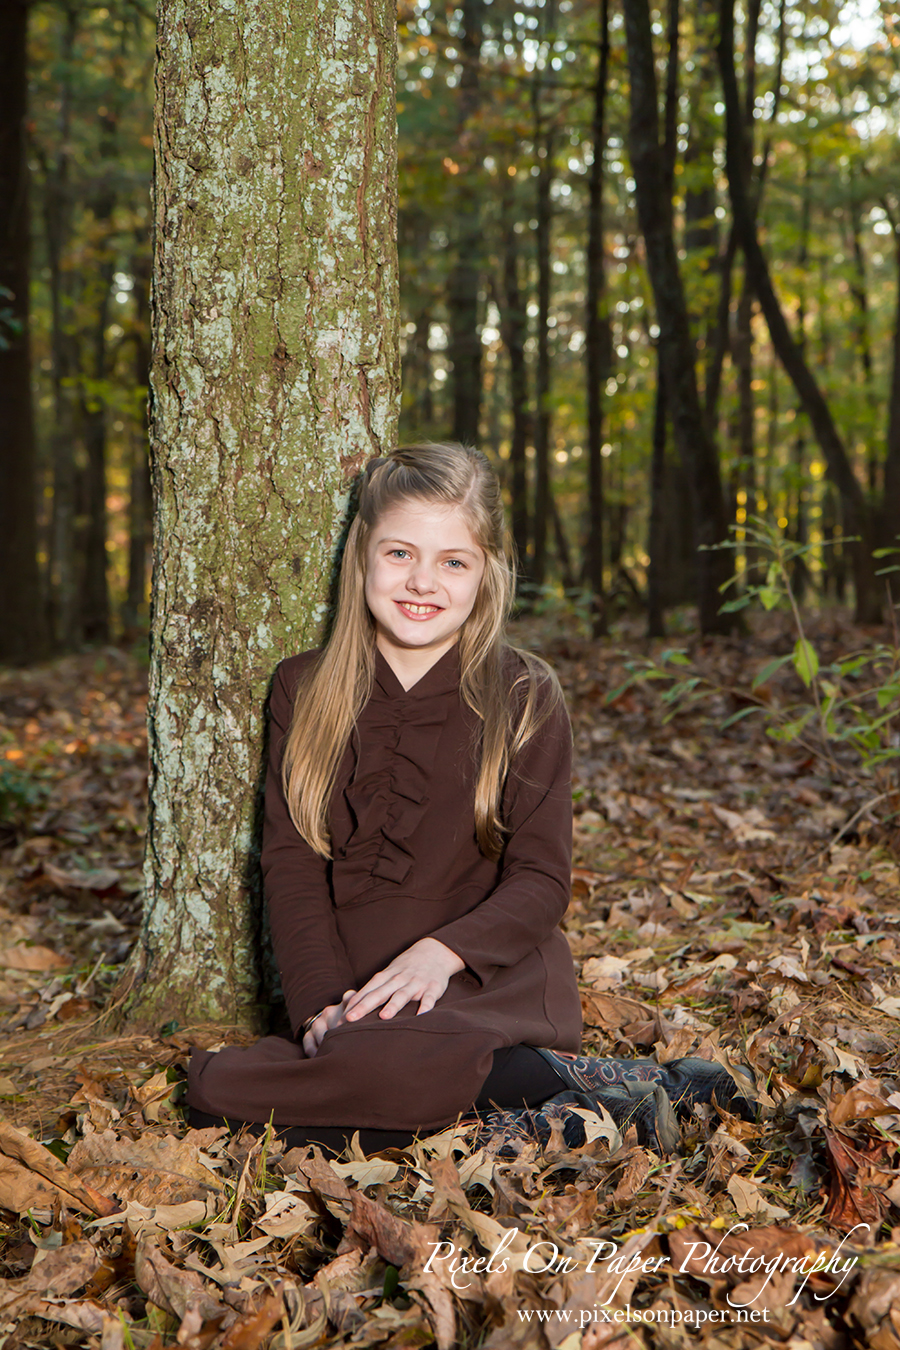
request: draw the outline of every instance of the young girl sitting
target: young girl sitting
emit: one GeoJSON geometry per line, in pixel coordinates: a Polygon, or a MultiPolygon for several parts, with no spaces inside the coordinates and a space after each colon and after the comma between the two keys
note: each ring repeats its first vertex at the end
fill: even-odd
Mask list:
{"type": "Polygon", "coordinates": [[[622,1121],[635,1114],[646,1142],[674,1146],[665,1090],[695,1100],[731,1101],[735,1084],[716,1066],[693,1060],[667,1066],[580,1058],[581,1011],[572,958],[559,924],[569,901],[572,828],[571,732],[558,681],[544,662],[507,644],[503,633],[513,594],[513,572],[505,551],[500,485],[483,454],[454,445],[422,445],[396,452],[367,466],[343,559],[334,628],[326,647],[282,661],[274,679],[262,862],[273,944],[294,1037],[269,1036],[250,1048],[192,1053],[187,1097],[192,1125],[271,1121],[290,1144],[315,1141],[339,1151],[358,1128],[364,1149],[406,1144],[415,1132],[438,1130],[474,1107],[527,1110],[573,1090],[601,1101],[622,1121]]]}

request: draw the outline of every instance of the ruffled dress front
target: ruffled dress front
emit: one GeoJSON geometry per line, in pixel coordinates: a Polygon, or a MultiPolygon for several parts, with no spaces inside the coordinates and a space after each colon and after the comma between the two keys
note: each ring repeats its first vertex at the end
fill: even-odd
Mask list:
{"type": "MultiPolygon", "coordinates": [[[[250,1047],[192,1053],[187,1101],[203,1112],[278,1125],[339,1126],[411,1131],[445,1125],[474,1102],[498,1048],[521,1044],[579,1050],[582,1015],[571,956],[559,924],[569,901],[571,861],[571,734],[565,710],[557,706],[511,768],[503,798],[503,818],[509,830],[502,859],[493,863],[479,851],[473,825],[479,721],[460,697],[458,647],[453,647],[407,692],[379,651],[372,694],[361,713],[340,766],[328,811],[334,861],[323,860],[310,849],[291,822],[280,781],[281,753],[299,678],[318,653],[308,652],[280,663],[270,699],[271,733],[262,862],[274,949],[295,1038],[308,1017],[364,983],[410,945],[429,934],[447,945],[467,963],[432,1010],[419,1017],[413,1003],[389,1020],[373,1014],[327,1033],[316,1057],[308,1059],[297,1039],[269,1036],[250,1047]]],[[[508,654],[510,688],[519,669],[519,657],[508,654]]]]}

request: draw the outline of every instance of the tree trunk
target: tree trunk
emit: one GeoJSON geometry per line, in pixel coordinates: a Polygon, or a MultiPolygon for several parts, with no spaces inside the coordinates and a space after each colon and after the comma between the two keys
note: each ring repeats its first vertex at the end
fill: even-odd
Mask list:
{"type": "MultiPolygon", "coordinates": [[[[884,534],[886,546],[895,548],[900,542],[900,219],[894,217],[892,221],[896,263],[896,285],[887,435],[886,454],[884,466],[884,534]]],[[[900,590],[897,573],[890,575],[891,588],[895,601],[900,590]]],[[[895,554],[889,561],[894,562],[898,560],[895,554]]]]}
{"type": "MultiPolygon", "coordinates": [[[[547,541],[551,510],[550,455],[550,330],[552,205],[551,200],[555,138],[552,126],[546,126],[541,103],[543,83],[541,69],[536,66],[531,89],[535,147],[539,156],[537,177],[535,246],[538,275],[537,356],[535,386],[534,446],[535,454],[535,484],[532,535],[532,579],[537,588],[545,584],[547,570],[547,541]]],[[[556,0],[546,0],[543,13],[544,35],[550,38],[551,51],[556,21],[556,0]]]]}
{"type": "Polygon", "coordinates": [[[0,661],[22,663],[38,659],[46,650],[45,615],[37,556],[37,491],[29,332],[29,176],[27,152],[27,0],[7,0],[0,8],[0,406],[3,410],[0,447],[0,661]]]}
{"type": "Polygon", "coordinates": [[[655,397],[652,452],[650,508],[647,549],[650,560],[647,575],[647,637],[665,637],[665,624],[663,598],[664,494],[667,417],[663,373],[657,346],[657,375],[655,397]]]}
{"type": "Polygon", "coordinates": [[[474,447],[479,443],[482,388],[482,343],[478,325],[479,309],[479,286],[482,267],[481,217],[478,155],[472,152],[477,134],[475,124],[481,101],[479,73],[485,0],[462,0],[462,32],[459,44],[462,66],[457,100],[458,128],[455,185],[456,246],[454,264],[449,280],[448,301],[450,324],[449,356],[453,372],[453,435],[455,440],[474,447]]]}
{"type": "Polygon", "coordinates": [[[849,281],[849,289],[855,305],[853,321],[856,351],[860,361],[861,374],[866,399],[873,425],[867,428],[867,468],[869,493],[873,498],[877,495],[881,478],[877,439],[872,433],[876,412],[876,402],[873,383],[873,367],[869,321],[869,311],[865,259],[862,246],[859,205],[855,197],[854,179],[851,175],[849,214],[855,277],[849,281]]]}
{"type": "Polygon", "coordinates": [[[753,288],[766,320],[773,346],[808,415],[831,477],[841,495],[844,528],[859,540],[852,546],[856,597],[856,618],[858,622],[877,622],[881,620],[882,596],[872,559],[873,537],[871,513],[827,404],[812,373],[789,330],[770,278],[767,262],[758,241],[754,213],[748,197],[742,163],[743,127],[734,67],[734,33],[733,0],[722,0],[719,52],[726,116],[726,165],[734,221],[753,288]]]}
{"type": "MultiPolygon", "coordinates": [[[[151,521],[151,490],[146,428],[143,418],[140,427],[133,435],[128,518],[128,572],[126,597],[122,620],[124,630],[135,633],[141,624],[146,598],[147,560],[151,521]]],[[[150,361],[149,336],[149,260],[139,253],[132,265],[136,306],[135,329],[135,359],[134,378],[138,389],[147,384],[150,361]]]]}
{"type": "Polygon", "coordinates": [[[600,0],[599,20],[600,36],[598,69],[594,92],[592,135],[593,154],[588,181],[589,196],[586,283],[586,379],[589,520],[586,541],[586,577],[591,598],[591,627],[594,638],[604,635],[608,629],[604,592],[604,559],[603,402],[606,381],[610,372],[611,326],[606,307],[606,275],[604,245],[603,160],[606,142],[605,126],[610,46],[608,0],[600,0]]]}
{"type": "Polygon", "coordinates": [[[516,218],[513,175],[506,173],[501,191],[500,224],[502,259],[502,303],[498,304],[501,316],[501,335],[509,357],[512,430],[510,445],[510,484],[512,533],[520,576],[528,572],[527,550],[528,546],[527,447],[531,421],[528,403],[528,380],[526,350],[527,317],[519,283],[519,249],[515,228],[516,218]]]}
{"type": "Polygon", "coordinates": [[[158,32],[152,435],[155,520],[150,712],[151,792],[146,860],[147,899],[126,1014],[139,1025],[209,1018],[259,1028],[255,935],[259,921],[258,832],[266,693],[278,658],[321,642],[351,484],[363,462],[395,445],[398,381],[396,230],[395,5],[383,0],[362,7],[339,0],[237,0],[227,11],[198,0],[161,0],[158,32]]]}
{"type": "Polygon", "coordinates": [[[718,456],[700,407],[687,310],[674,242],[671,203],[664,197],[655,70],[648,0],[625,0],[624,8],[631,90],[629,144],[639,217],[660,330],[659,341],[676,446],[685,466],[691,487],[698,555],[698,605],[701,630],[705,633],[730,631],[732,616],[720,614],[720,587],[729,575],[730,561],[726,554],[712,547],[726,539],[727,525],[718,456]]]}
{"type": "Polygon", "coordinates": [[[64,252],[70,239],[72,202],[69,175],[71,152],[71,112],[73,79],[75,72],[74,50],[79,16],[77,8],[70,7],[65,10],[65,23],[61,43],[61,78],[59,94],[58,139],[55,162],[46,166],[44,185],[44,216],[51,304],[51,346],[53,405],[53,428],[51,443],[53,481],[48,564],[48,607],[50,628],[56,648],[71,650],[80,639],[79,589],[75,549],[75,424],[71,383],[76,364],[74,336],[70,333],[72,300],[70,271],[64,267],[64,252]]]}

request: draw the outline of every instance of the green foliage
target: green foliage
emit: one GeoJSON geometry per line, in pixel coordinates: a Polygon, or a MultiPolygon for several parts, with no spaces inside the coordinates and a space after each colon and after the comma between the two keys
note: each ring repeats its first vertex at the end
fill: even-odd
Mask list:
{"type": "MultiPolygon", "coordinates": [[[[632,686],[652,681],[665,684],[661,699],[666,709],[665,720],[712,695],[727,693],[745,705],[718,723],[723,731],[755,713],[763,717],[768,737],[782,743],[798,743],[822,760],[836,780],[878,779],[883,770],[900,770],[900,642],[879,643],[823,666],[815,645],[806,633],[792,582],[792,564],[809,554],[810,546],[789,541],[782,530],[759,517],[751,517],[742,530],[745,542],[750,540],[763,563],[764,579],[755,583],[738,573],[724,587],[742,586],[741,593],[725,606],[732,611],[744,609],[757,601],[766,611],[781,606],[791,613],[797,636],[791,651],[765,663],[754,675],[748,688],[724,685],[695,670],[685,651],[668,649],[658,657],[627,661],[628,679],[607,697],[612,702],[632,686]],[[785,687],[778,696],[772,684],[777,673],[791,666],[806,694],[798,696],[785,687]]],[[[878,550],[879,558],[900,553],[900,549],[878,550]]],[[[739,548],[734,540],[720,547],[739,548]]]]}
{"type": "Polygon", "coordinates": [[[32,773],[4,759],[0,759],[0,824],[17,826],[29,811],[43,803],[48,795],[48,786],[32,773]]]}

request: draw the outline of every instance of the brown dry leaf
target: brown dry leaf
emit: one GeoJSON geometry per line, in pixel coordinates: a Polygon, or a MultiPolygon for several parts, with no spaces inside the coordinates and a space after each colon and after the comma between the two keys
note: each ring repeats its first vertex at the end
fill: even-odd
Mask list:
{"type": "Polygon", "coordinates": [[[266,1295],[260,1308],[256,1311],[244,1314],[229,1329],[221,1343],[221,1350],[258,1350],[277,1323],[281,1321],[284,1310],[284,1300],[280,1285],[266,1295]]]}
{"type": "Polygon", "coordinates": [[[751,1216],[761,1221],[776,1220],[790,1218],[790,1211],[767,1200],[764,1194],[761,1183],[750,1177],[743,1177],[735,1173],[729,1178],[727,1189],[735,1204],[735,1210],[740,1217],[751,1216]]]}
{"type": "Polygon", "coordinates": [[[823,1216],[825,1221],[847,1234],[861,1225],[868,1231],[868,1241],[873,1241],[889,1206],[886,1191],[893,1179],[893,1174],[881,1165],[896,1146],[887,1141],[867,1140],[868,1147],[855,1148],[842,1133],[825,1128],[823,1132],[830,1172],[825,1187],[828,1199],[823,1216]]]}
{"type": "Polygon", "coordinates": [[[593,991],[582,995],[582,1002],[586,1012],[586,1021],[589,1025],[602,1027],[612,1032],[630,1023],[640,1020],[647,1012],[645,1006],[637,1000],[626,997],[593,991]]]}
{"type": "Polygon", "coordinates": [[[86,1284],[96,1273],[103,1263],[103,1258],[89,1241],[80,1240],[48,1252],[26,1275],[18,1279],[0,1281],[0,1313],[5,1318],[22,1317],[34,1311],[35,1305],[53,1298],[64,1299],[86,1284]]]}
{"type": "Polygon", "coordinates": [[[69,1157],[69,1167],[92,1184],[100,1185],[123,1201],[134,1200],[151,1207],[158,1204],[178,1204],[222,1193],[224,1184],[202,1161],[201,1151],[188,1135],[180,1140],[171,1135],[162,1136],[145,1135],[134,1141],[120,1138],[110,1129],[85,1136],[77,1142],[69,1157]]]}
{"type": "Polygon", "coordinates": [[[120,874],[118,870],[109,867],[93,869],[62,869],[45,860],[43,864],[43,870],[48,879],[63,889],[88,890],[98,892],[103,892],[111,889],[119,884],[120,874]]]}
{"type": "MultiPolygon", "coordinates": [[[[27,1178],[21,1175],[22,1169],[33,1176],[32,1184],[35,1195],[43,1196],[46,1189],[36,1178],[50,1183],[52,1201],[60,1191],[66,1196],[70,1205],[74,1202],[81,1209],[99,1215],[111,1215],[119,1208],[113,1201],[76,1175],[74,1170],[62,1163],[40,1143],[5,1122],[0,1121],[0,1152],[7,1161],[0,1162],[0,1185],[10,1185],[9,1200],[26,1193],[27,1178]]],[[[4,1199],[0,1201],[4,1206],[20,1213],[25,1211],[4,1199]]],[[[42,1206],[47,1202],[43,1198],[32,1202],[42,1206]]]]}
{"type": "Polygon", "coordinates": [[[875,1118],[881,1115],[898,1115],[898,1107],[889,1103],[882,1094],[882,1087],[878,1080],[864,1079],[850,1088],[845,1094],[829,1103],[828,1108],[829,1120],[836,1125],[843,1125],[850,1121],[875,1118]]]}
{"type": "MultiPolygon", "coordinates": [[[[22,1216],[32,1209],[50,1211],[59,1195],[59,1191],[34,1173],[17,1162],[0,1154],[0,1207],[22,1216]]],[[[85,1206],[90,1213],[90,1207],[85,1206]]]]}
{"type": "Polygon", "coordinates": [[[460,1183],[459,1171],[451,1158],[437,1158],[429,1161],[428,1168],[434,1188],[434,1196],[428,1212],[428,1220],[432,1221],[445,1217],[449,1211],[458,1215],[468,1213],[471,1208],[460,1183]]]}
{"type": "Polygon", "coordinates": [[[214,1296],[210,1287],[193,1271],[176,1268],[163,1254],[155,1237],[144,1235],[138,1242],[135,1257],[135,1280],[148,1299],[164,1311],[183,1319],[189,1308],[197,1311],[204,1320],[225,1317],[226,1309],[214,1296]]]}
{"type": "Polygon", "coordinates": [[[31,972],[40,972],[68,968],[70,964],[69,960],[46,946],[17,944],[17,945],[0,949],[0,967],[31,972]]]}
{"type": "Polygon", "coordinates": [[[642,1188],[650,1173],[651,1163],[656,1161],[642,1148],[638,1147],[633,1150],[615,1190],[613,1200],[616,1207],[620,1208],[628,1204],[642,1188]]]}

